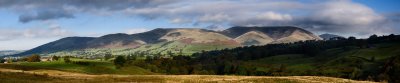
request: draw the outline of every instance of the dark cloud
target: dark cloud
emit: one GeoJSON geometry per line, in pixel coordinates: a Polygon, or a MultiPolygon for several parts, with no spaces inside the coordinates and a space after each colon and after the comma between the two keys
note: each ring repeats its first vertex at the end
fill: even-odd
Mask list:
{"type": "Polygon", "coordinates": [[[177,1],[179,0],[1,0],[0,3],[0,7],[5,7],[22,6],[41,7],[46,7],[53,6],[50,8],[58,8],[64,6],[72,6],[87,9],[103,9],[114,10],[123,9],[131,7],[141,7],[156,6],[166,4],[177,1]]]}
{"type": "Polygon", "coordinates": [[[389,13],[385,14],[385,18],[386,17],[390,20],[388,21],[394,22],[398,22],[399,24],[400,20],[400,12],[392,12],[394,13],[389,13]]]}
{"type": "Polygon", "coordinates": [[[399,30],[393,30],[393,26],[398,24],[399,16],[398,14],[388,15],[383,15],[364,5],[347,0],[328,0],[324,1],[316,0],[304,1],[306,2],[287,0],[61,0],[0,0],[0,8],[8,8],[16,11],[21,14],[20,19],[21,22],[28,22],[38,20],[47,20],[63,18],[74,18],[74,14],[79,13],[102,14],[108,14],[121,13],[127,16],[137,16],[147,20],[162,19],[170,20],[170,23],[201,25],[207,25],[212,24],[211,26],[216,25],[239,26],[263,26],[286,25],[300,26],[312,31],[359,35],[366,34],[379,34],[392,33],[399,30]]]}
{"type": "Polygon", "coordinates": [[[157,6],[170,3],[178,0],[1,0],[0,3],[0,8],[6,8],[17,11],[17,12],[21,13],[21,15],[19,19],[19,21],[24,23],[36,20],[46,20],[64,18],[72,18],[74,17],[73,13],[86,12],[96,13],[103,12],[110,12],[122,10],[130,8],[156,7],[157,6]]]}
{"type": "Polygon", "coordinates": [[[19,17],[19,21],[23,23],[25,23],[36,20],[48,20],[52,19],[67,18],[74,18],[73,14],[64,12],[54,11],[42,11],[44,12],[39,12],[35,15],[22,15],[19,17]]]}

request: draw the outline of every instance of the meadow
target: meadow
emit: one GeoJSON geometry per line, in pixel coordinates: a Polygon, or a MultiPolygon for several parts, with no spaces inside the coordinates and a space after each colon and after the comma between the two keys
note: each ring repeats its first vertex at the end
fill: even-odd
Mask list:
{"type": "Polygon", "coordinates": [[[65,63],[63,59],[61,59],[57,61],[35,62],[16,62],[9,64],[0,64],[0,67],[3,68],[15,69],[24,70],[28,70],[26,71],[33,70],[43,69],[54,70],[82,73],[91,74],[113,74],[132,75],[149,75],[156,74],[139,67],[135,66],[127,66],[123,67],[120,69],[116,69],[115,65],[111,62],[108,61],[92,60],[83,59],[71,58],[72,61],[80,61],[87,62],[90,64],[81,65],[83,64],[65,63]]]}
{"type": "Polygon", "coordinates": [[[253,82],[276,83],[307,83],[314,82],[312,83],[329,82],[346,83],[369,82],[367,81],[357,81],[346,79],[329,77],[313,76],[246,76],[224,75],[163,75],[158,73],[154,73],[142,68],[134,66],[126,66],[119,69],[116,69],[114,65],[110,61],[92,60],[71,58],[72,61],[84,61],[90,63],[87,65],[83,65],[71,63],[66,63],[61,59],[57,61],[35,62],[16,62],[8,64],[0,64],[0,81],[3,83],[51,83],[56,82],[63,83],[67,82],[69,83],[74,82],[97,83],[122,82],[161,82],[176,83],[211,82],[215,82],[226,83],[237,82],[244,83],[253,82]]]}
{"type": "Polygon", "coordinates": [[[62,83],[69,82],[67,83],[75,82],[98,83],[121,82],[166,82],[173,83],[182,82],[186,83],[201,82],[219,82],[223,83],[238,82],[244,83],[253,82],[265,82],[269,83],[273,82],[286,83],[304,83],[313,82],[317,83],[322,82],[332,82],[345,83],[368,82],[366,81],[357,81],[346,79],[329,77],[311,76],[286,76],[282,77],[276,76],[246,76],[224,75],[164,75],[157,73],[149,72],[151,71],[135,66],[126,66],[119,69],[116,69],[112,63],[108,61],[94,60],[80,59],[72,58],[71,61],[82,61],[89,62],[89,65],[83,65],[71,63],[66,63],[61,59],[57,61],[37,62],[16,62],[8,64],[0,64],[0,81],[3,83],[50,83],[57,82],[62,83]]]}

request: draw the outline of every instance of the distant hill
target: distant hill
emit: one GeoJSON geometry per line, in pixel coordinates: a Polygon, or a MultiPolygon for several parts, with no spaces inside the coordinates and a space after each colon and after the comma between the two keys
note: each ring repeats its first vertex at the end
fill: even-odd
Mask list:
{"type": "Polygon", "coordinates": [[[111,34],[99,37],[69,37],[45,44],[22,53],[13,56],[21,56],[28,55],[36,53],[41,54],[45,54],[63,51],[68,51],[88,49],[131,49],[135,50],[137,48],[142,50],[140,51],[150,51],[162,53],[166,53],[168,51],[181,51],[191,53],[198,52],[202,50],[213,50],[217,49],[230,48],[242,46],[257,45],[263,45],[273,43],[284,43],[300,41],[309,40],[321,40],[321,38],[308,31],[297,27],[287,26],[273,26],[269,27],[234,27],[221,31],[215,31],[203,29],[191,28],[159,28],[146,32],[134,34],[125,34],[123,33],[111,34]],[[158,48],[153,48],[152,50],[147,49],[153,46],[158,48]]]}
{"type": "Polygon", "coordinates": [[[329,39],[337,37],[343,38],[345,37],[333,34],[329,34],[325,33],[327,34],[322,34],[318,36],[320,37],[324,40],[329,40],[329,39]]]}
{"type": "Polygon", "coordinates": [[[48,43],[24,52],[18,54],[12,55],[15,56],[24,56],[33,54],[37,54],[48,53],[60,51],[69,50],[83,49],[87,47],[87,42],[96,38],[86,37],[68,37],[48,43]]]}
{"type": "Polygon", "coordinates": [[[22,52],[24,51],[16,50],[1,50],[0,52],[0,56],[10,55],[17,54],[22,52]]]}

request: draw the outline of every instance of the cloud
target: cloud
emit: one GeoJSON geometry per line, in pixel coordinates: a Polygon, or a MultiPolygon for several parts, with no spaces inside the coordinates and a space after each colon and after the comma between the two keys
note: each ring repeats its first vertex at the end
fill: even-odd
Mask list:
{"type": "Polygon", "coordinates": [[[267,12],[258,14],[253,17],[248,18],[238,19],[230,20],[233,22],[229,22],[232,24],[230,25],[239,26],[272,26],[283,25],[287,25],[288,23],[288,22],[292,21],[292,16],[288,14],[282,14],[270,11],[267,12]]]}
{"type": "Polygon", "coordinates": [[[200,17],[199,16],[198,22],[205,22],[218,23],[222,23],[230,19],[232,17],[229,17],[229,15],[221,13],[216,13],[218,14],[207,14],[200,17]]]}
{"type": "Polygon", "coordinates": [[[74,17],[71,13],[65,12],[55,12],[45,11],[43,12],[39,12],[35,15],[22,15],[19,17],[19,21],[23,23],[25,23],[36,20],[48,20],[52,19],[67,18],[74,18],[74,17]]]}
{"type": "Polygon", "coordinates": [[[137,15],[147,19],[155,19],[159,18],[166,19],[171,19],[172,23],[192,23],[195,25],[209,24],[212,26],[215,24],[219,25],[242,26],[275,26],[284,25],[299,26],[311,31],[320,32],[336,33],[348,35],[363,36],[373,34],[381,34],[396,33],[396,32],[389,23],[385,23],[388,19],[383,15],[364,5],[347,0],[314,1],[309,3],[290,1],[283,0],[283,1],[268,0],[264,1],[227,0],[225,0],[208,2],[207,1],[191,1],[196,4],[170,5],[165,5],[156,7],[133,9],[127,9],[125,12],[132,15],[137,15]]]}
{"type": "Polygon", "coordinates": [[[307,1],[285,0],[67,0],[63,1],[47,0],[2,0],[0,3],[0,8],[5,8],[16,11],[20,14],[20,22],[24,23],[33,21],[66,18],[77,18],[74,14],[85,13],[96,15],[109,15],[120,14],[125,15],[128,17],[139,17],[145,20],[156,20],[163,19],[175,24],[188,24],[204,26],[222,25],[231,26],[267,26],[288,25],[305,27],[305,29],[317,32],[324,32],[346,34],[358,35],[379,34],[394,33],[399,30],[395,30],[392,27],[399,24],[396,19],[392,19],[393,15],[383,15],[364,5],[347,0],[313,0],[307,1]]]}
{"type": "Polygon", "coordinates": [[[27,38],[44,38],[42,39],[54,38],[65,37],[73,35],[74,33],[71,32],[66,30],[66,29],[61,28],[59,25],[55,24],[52,24],[45,28],[29,28],[21,30],[13,29],[4,29],[6,28],[0,29],[0,41],[6,41],[18,39],[27,38]]]}
{"type": "Polygon", "coordinates": [[[12,10],[20,14],[20,19],[19,17],[20,22],[25,23],[36,20],[47,20],[65,18],[72,18],[74,17],[74,13],[78,13],[85,12],[93,14],[102,14],[113,13],[117,11],[129,8],[136,8],[149,7],[161,5],[177,1],[178,0],[65,0],[61,1],[51,0],[1,0],[0,3],[0,8],[3,8],[12,10]]]}
{"type": "Polygon", "coordinates": [[[227,28],[225,28],[221,25],[216,24],[212,24],[212,25],[206,27],[206,29],[217,31],[221,31],[225,29],[227,28]]]}
{"type": "MultiPolygon", "coordinates": [[[[290,15],[281,13],[287,11],[298,11],[295,9],[300,8],[301,3],[297,2],[279,1],[256,1],[234,0],[222,0],[212,1],[208,0],[200,1],[194,1],[192,0],[191,3],[185,4],[172,4],[159,6],[155,7],[135,8],[131,8],[124,10],[125,14],[134,15],[142,17],[146,19],[170,19],[171,23],[182,23],[205,24],[224,24],[226,23],[234,25],[238,22],[243,22],[250,19],[279,21],[288,20],[292,19],[290,15]],[[283,11],[274,11],[276,10],[285,10],[283,11]]],[[[246,24],[244,23],[238,23],[241,24],[246,24]]]]}
{"type": "Polygon", "coordinates": [[[348,1],[333,1],[329,2],[325,2],[311,7],[314,7],[318,9],[311,9],[311,14],[301,17],[297,17],[294,21],[290,23],[295,25],[304,27],[310,30],[322,32],[338,33],[343,34],[359,36],[365,36],[373,34],[382,34],[393,33],[388,26],[384,23],[387,19],[382,15],[375,12],[375,11],[368,7],[361,4],[356,3],[348,1]]]}
{"type": "Polygon", "coordinates": [[[125,32],[125,33],[130,34],[134,34],[144,32],[149,31],[149,29],[141,28],[132,28],[134,29],[130,29],[125,32]]]}

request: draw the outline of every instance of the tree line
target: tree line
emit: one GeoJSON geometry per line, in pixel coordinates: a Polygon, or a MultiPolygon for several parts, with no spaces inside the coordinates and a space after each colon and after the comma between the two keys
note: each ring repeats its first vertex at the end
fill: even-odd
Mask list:
{"type": "MultiPolygon", "coordinates": [[[[307,57],[326,56],[322,53],[329,49],[337,48],[344,51],[352,49],[373,48],[375,44],[388,43],[400,43],[400,36],[391,34],[392,35],[381,36],[373,35],[366,39],[358,39],[354,37],[344,38],[335,38],[331,40],[323,41],[310,40],[291,43],[271,44],[260,46],[251,46],[239,47],[231,49],[216,50],[210,51],[204,51],[187,56],[177,55],[170,57],[159,57],[163,55],[153,56],[148,56],[143,60],[123,61],[125,62],[130,62],[124,65],[135,65],[150,70],[154,72],[170,74],[201,74],[224,75],[251,75],[274,76],[306,75],[330,76],[363,80],[372,80],[376,81],[387,80],[392,81],[397,79],[400,77],[396,74],[400,72],[398,71],[400,60],[399,60],[400,55],[393,55],[394,60],[373,63],[377,67],[372,70],[366,70],[358,64],[364,62],[357,59],[353,60],[341,60],[350,65],[354,65],[354,67],[350,67],[346,69],[342,69],[344,72],[321,72],[318,70],[326,70],[327,67],[317,66],[322,68],[317,68],[312,70],[308,70],[303,72],[289,71],[286,65],[282,64],[277,66],[263,65],[271,68],[267,71],[264,71],[257,68],[261,65],[248,63],[248,61],[255,60],[262,58],[286,54],[301,54],[307,57]],[[386,66],[383,68],[379,67],[381,66],[386,66]]],[[[364,60],[370,61],[374,61],[375,57],[373,57],[364,60]]]]}

